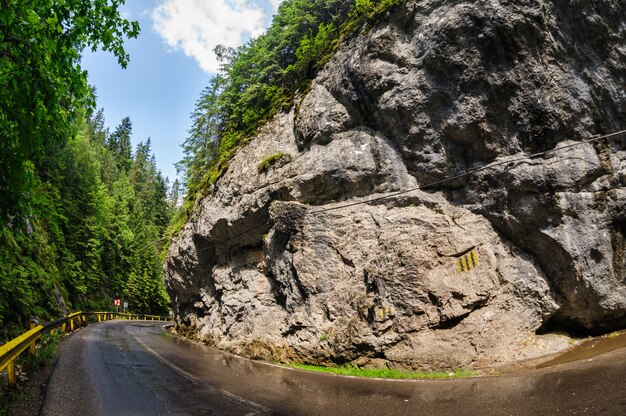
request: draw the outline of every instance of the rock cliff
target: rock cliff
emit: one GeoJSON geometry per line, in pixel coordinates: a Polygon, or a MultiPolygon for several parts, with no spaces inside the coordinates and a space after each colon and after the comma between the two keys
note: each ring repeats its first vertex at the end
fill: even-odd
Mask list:
{"type": "Polygon", "coordinates": [[[621,136],[589,142],[584,140],[626,128],[626,4],[619,0],[483,0],[476,1],[424,0],[405,2],[363,33],[345,42],[291,112],[277,115],[249,144],[238,152],[210,196],[198,201],[189,222],[171,244],[166,264],[166,283],[173,300],[177,324],[212,345],[248,356],[314,362],[344,362],[428,369],[493,365],[527,357],[543,351],[541,332],[564,328],[590,333],[613,330],[626,324],[626,151],[621,136]],[[496,163],[495,167],[464,176],[457,175],[496,163]]]}

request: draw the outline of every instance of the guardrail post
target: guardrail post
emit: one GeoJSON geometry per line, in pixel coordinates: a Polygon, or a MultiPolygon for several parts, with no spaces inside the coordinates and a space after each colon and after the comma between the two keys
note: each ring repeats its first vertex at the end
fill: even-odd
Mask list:
{"type": "Polygon", "coordinates": [[[71,319],[70,322],[70,332],[73,332],[74,330],[74,319],[71,319]]]}
{"type": "MultiPolygon", "coordinates": [[[[36,355],[36,342],[33,342],[29,347],[29,351],[32,356],[36,355]]],[[[36,327],[37,326],[35,323],[31,323],[30,325],[30,329],[32,329],[36,327]]]]}
{"type": "Polygon", "coordinates": [[[7,371],[8,385],[11,388],[16,388],[17,384],[16,380],[16,376],[15,361],[11,361],[7,367],[7,371]]]}
{"type": "Polygon", "coordinates": [[[63,323],[61,327],[61,330],[64,332],[66,332],[66,323],[63,323]]]}

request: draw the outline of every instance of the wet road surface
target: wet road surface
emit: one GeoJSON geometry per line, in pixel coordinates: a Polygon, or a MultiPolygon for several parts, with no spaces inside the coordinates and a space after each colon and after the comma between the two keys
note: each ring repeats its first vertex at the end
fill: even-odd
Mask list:
{"type": "Polygon", "coordinates": [[[235,357],[174,336],[162,330],[163,323],[134,321],[107,321],[80,330],[61,343],[59,358],[49,382],[42,415],[364,415],[599,415],[626,415],[626,347],[583,360],[550,367],[494,377],[448,380],[377,380],[352,378],[288,369],[235,357]]]}

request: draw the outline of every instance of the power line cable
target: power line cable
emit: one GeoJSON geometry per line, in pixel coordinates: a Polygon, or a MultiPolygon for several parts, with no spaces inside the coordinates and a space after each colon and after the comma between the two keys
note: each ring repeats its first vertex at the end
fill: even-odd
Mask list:
{"type": "MultiPolygon", "coordinates": [[[[351,207],[367,204],[391,198],[419,190],[430,188],[449,182],[476,174],[476,173],[501,166],[530,160],[556,153],[567,149],[576,147],[625,134],[626,130],[621,131],[594,137],[590,139],[580,141],[572,144],[559,147],[549,150],[515,158],[492,163],[476,169],[466,171],[462,173],[433,182],[408,189],[369,199],[350,203],[333,207],[309,211],[309,215],[314,215],[351,207]]],[[[222,241],[215,242],[210,246],[197,251],[205,251],[227,243],[234,239],[260,228],[272,222],[268,220],[264,222],[241,232],[222,241]]]]}
{"type": "Polygon", "coordinates": [[[463,173],[426,184],[374,198],[362,201],[359,201],[343,205],[312,211],[310,215],[337,210],[358,205],[367,204],[401,195],[408,193],[433,187],[444,183],[449,182],[472,175],[476,173],[503,165],[513,164],[518,162],[530,160],[556,152],[594,142],[622,134],[626,133],[626,130],[578,142],[546,151],[535,153],[531,155],[497,162],[475,169],[463,172],[463,173]]]}

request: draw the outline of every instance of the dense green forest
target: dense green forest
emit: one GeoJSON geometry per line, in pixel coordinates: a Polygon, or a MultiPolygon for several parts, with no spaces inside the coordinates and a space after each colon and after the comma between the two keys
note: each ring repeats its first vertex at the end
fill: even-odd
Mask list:
{"type": "Polygon", "coordinates": [[[344,38],[361,30],[403,0],[283,0],[267,32],[236,49],[218,47],[215,51],[222,65],[221,72],[213,77],[197,102],[192,118],[193,123],[189,136],[183,146],[185,156],[177,166],[183,173],[183,187],[186,191],[184,206],[178,212],[170,228],[170,233],[175,233],[185,222],[194,200],[210,191],[211,186],[228,167],[228,162],[238,148],[247,142],[261,125],[280,110],[289,109],[297,96],[305,93],[312,79],[331,57],[344,38]]]}
{"type": "Polygon", "coordinates": [[[127,117],[111,134],[105,129],[102,112],[94,113],[95,96],[80,65],[80,52],[86,48],[101,48],[114,54],[121,66],[126,66],[129,58],[123,47],[124,39],[138,36],[139,24],[123,19],[117,10],[124,0],[95,1],[87,0],[45,0],[34,2],[3,0],[0,15],[0,239],[0,336],[12,327],[24,327],[32,317],[45,321],[69,310],[111,309],[114,296],[127,300],[132,311],[147,313],[166,313],[169,301],[164,289],[159,253],[163,244],[162,235],[168,224],[171,206],[167,199],[167,183],[157,170],[149,139],[131,150],[132,123],[127,117]]]}
{"type": "Polygon", "coordinates": [[[8,322],[22,322],[32,316],[47,317],[65,307],[72,309],[110,310],[114,296],[128,300],[133,311],[147,313],[165,313],[168,301],[164,291],[159,254],[162,234],[167,225],[169,214],[166,183],[157,169],[148,141],[139,144],[133,153],[130,146],[131,121],[126,117],[111,135],[103,129],[104,120],[101,112],[76,124],[76,132],[62,145],[52,148],[48,147],[35,173],[31,210],[24,230],[9,223],[0,229],[0,273],[3,291],[0,300],[0,320],[8,322]]]}

